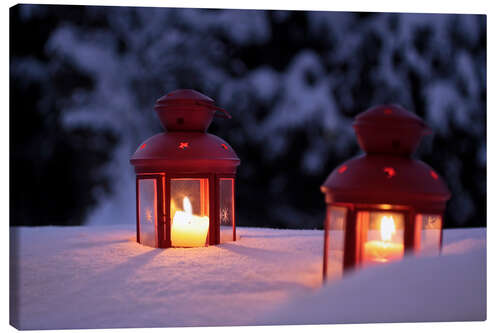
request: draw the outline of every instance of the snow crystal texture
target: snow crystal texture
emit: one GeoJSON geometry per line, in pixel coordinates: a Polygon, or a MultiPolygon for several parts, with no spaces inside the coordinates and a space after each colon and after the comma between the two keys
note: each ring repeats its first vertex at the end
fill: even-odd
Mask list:
{"type": "Polygon", "coordinates": [[[323,230],[284,230],[239,228],[239,241],[205,248],[177,249],[154,249],[136,244],[134,227],[127,225],[108,226],[11,228],[11,323],[19,329],[56,329],[246,325],[269,324],[299,324],[421,321],[484,320],[486,315],[486,229],[445,230],[443,257],[412,258],[380,268],[364,269],[322,286],[321,281],[323,230]]]}

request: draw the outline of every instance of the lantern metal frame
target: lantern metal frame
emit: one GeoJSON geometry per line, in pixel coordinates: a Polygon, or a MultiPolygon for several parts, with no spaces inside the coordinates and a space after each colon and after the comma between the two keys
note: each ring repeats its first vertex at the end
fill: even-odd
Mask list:
{"type": "Polygon", "coordinates": [[[137,229],[136,240],[141,244],[140,197],[140,179],[156,179],[157,203],[156,247],[163,248],[172,247],[171,226],[172,222],[171,201],[172,197],[171,188],[172,180],[179,179],[208,179],[208,213],[209,223],[207,239],[207,245],[221,244],[221,217],[219,213],[221,189],[221,180],[232,179],[232,210],[232,241],[236,240],[235,192],[236,168],[241,163],[236,154],[227,142],[214,135],[205,132],[217,111],[221,111],[224,118],[232,118],[226,111],[214,105],[213,100],[206,96],[193,90],[181,89],[170,93],[164,96],[157,101],[155,109],[163,126],[167,132],[158,134],[141,143],[131,158],[131,164],[135,166],[136,178],[136,225],[137,229]]]}
{"type": "MultiPolygon", "coordinates": [[[[444,215],[442,211],[436,210],[416,210],[413,206],[395,205],[389,205],[391,208],[381,208],[384,204],[358,204],[350,203],[336,202],[327,206],[327,216],[324,222],[323,268],[322,272],[324,280],[327,280],[328,262],[328,251],[330,244],[330,228],[328,214],[329,209],[336,207],[341,207],[346,208],[344,238],[344,249],[343,270],[347,271],[362,264],[358,251],[359,246],[362,241],[358,241],[362,232],[358,227],[357,218],[359,212],[391,212],[403,214],[404,218],[404,254],[405,256],[414,254],[414,250],[418,250],[419,232],[416,220],[416,215],[436,215],[440,217],[442,225],[444,222],[444,215]]],[[[442,248],[443,234],[443,229],[441,226],[439,241],[439,251],[441,252],[442,248]]]]}
{"type": "Polygon", "coordinates": [[[336,207],[346,208],[343,218],[343,249],[342,274],[363,265],[360,248],[365,243],[361,236],[365,232],[357,221],[360,212],[382,212],[403,214],[404,219],[403,242],[403,256],[411,255],[420,249],[422,226],[417,224],[417,216],[433,215],[439,216],[441,223],[438,244],[438,252],[442,249],[444,217],[444,210],[451,195],[446,185],[435,171],[426,164],[411,157],[423,136],[430,133],[430,130],[420,118],[396,105],[382,105],[370,109],[357,116],[353,126],[356,132],[359,144],[365,150],[365,154],[343,163],[333,170],[321,188],[325,195],[326,209],[326,217],[324,221],[323,276],[325,282],[328,278],[329,252],[331,243],[330,234],[330,210],[336,207]]]}

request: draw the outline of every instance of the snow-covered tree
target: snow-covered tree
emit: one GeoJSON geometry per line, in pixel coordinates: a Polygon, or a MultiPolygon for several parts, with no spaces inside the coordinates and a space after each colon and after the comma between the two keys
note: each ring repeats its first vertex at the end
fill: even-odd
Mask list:
{"type": "MultiPolygon", "coordinates": [[[[397,103],[422,116],[435,131],[433,137],[425,140],[418,156],[438,170],[450,185],[453,196],[448,209],[447,226],[485,225],[486,169],[485,127],[486,123],[486,73],[486,16],[474,15],[403,14],[368,13],[147,8],[55,6],[23,5],[18,8],[20,19],[29,22],[55,16],[53,12],[74,14],[57,16],[41,48],[42,58],[35,60],[29,52],[13,57],[12,67],[17,79],[26,78],[30,83],[44,77],[44,103],[53,104],[63,130],[72,131],[84,128],[118,138],[116,145],[108,145],[111,159],[105,170],[105,178],[112,182],[111,195],[95,180],[92,195],[97,203],[87,220],[99,223],[134,223],[134,175],[128,159],[141,141],[161,130],[152,109],[156,99],[172,89],[194,88],[211,97],[235,116],[231,121],[215,121],[209,130],[229,141],[242,159],[237,185],[238,224],[245,225],[291,227],[321,227],[325,207],[319,186],[338,163],[360,152],[351,125],[353,117],[370,106],[381,103],[397,103]],[[61,72],[78,82],[71,90],[57,77],[61,72]],[[79,79],[78,73],[90,82],[79,79]]],[[[37,105],[41,119],[49,117],[43,106],[37,105]]],[[[93,175],[100,166],[79,171],[93,175]]]]}

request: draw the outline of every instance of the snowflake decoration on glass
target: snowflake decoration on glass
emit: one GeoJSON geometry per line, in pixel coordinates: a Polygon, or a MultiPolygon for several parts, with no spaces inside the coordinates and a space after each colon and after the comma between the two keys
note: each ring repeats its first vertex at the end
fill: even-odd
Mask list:
{"type": "Polygon", "coordinates": [[[438,225],[439,220],[437,216],[431,215],[429,215],[424,223],[424,229],[436,229],[440,228],[439,223],[438,225]]]}
{"type": "Polygon", "coordinates": [[[153,219],[152,212],[151,208],[146,208],[146,209],[145,213],[147,222],[153,223],[152,222],[152,217],[153,219]]]}
{"type": "Polygon", "coordinates": [[[229,222],[229,213],[227,208],[223,208],[222,210],[221,208],[220,214],[220,218],[223,223],[225,223],[229,222]]]}

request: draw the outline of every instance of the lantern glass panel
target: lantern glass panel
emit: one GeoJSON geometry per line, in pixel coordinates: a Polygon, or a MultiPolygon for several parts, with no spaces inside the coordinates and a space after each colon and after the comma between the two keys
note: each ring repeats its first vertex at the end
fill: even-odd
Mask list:
{"type": "Polygon", "coordinates": [[[156,247],[157,245],[156,227],[157,225],[157,188],[156,179],[139,179],[139,218],[140,244],[156,247]]]}
{"type": "Polygon", "coordinates": [[[219,209],[220,223],[220,238],[221,242],[226,242],[234,240],[235,231],[234,220],[234,178],[221,178],[219,184],[219,191],[220,195],[219,199],[220,205],[219,209]]]}
{"type": "Polygon", "coordinates": [[[391,261],[397,260],[402,258],[404,254],[404,214],[390,211],[377,212],[369,211],[360,211],[357,215],[357,222],[360,233],[359,238],[358,258],[361,258],[361,262],[367,265],[385,263],[391,261]]]}
{"type": "Polygon", "coordinates": [[[420,232],[420,242],[418,254],[422,255],[436,255],[440,253],[441,236],[442,220],[440,215],[428,214],[417,214],[416,218],[417,228],[417,233],[420,232]]]}
{"type": "Polygon", "coordinates": [[[170,193],[171,199],[170,203],[171,229],[171,242],[173,247],[198,247],[207,245],[209,226],[209,180],[206,178],[179,178],[170,180],[170,193]]]}
{"type": "Polygon", "coordinates": [[[336,206],[329,206],[328,211],[328,255],[327,274],[328,278],[340,277],[343,269],[344,249],[345,231],[347,208],[336,206]]]}

